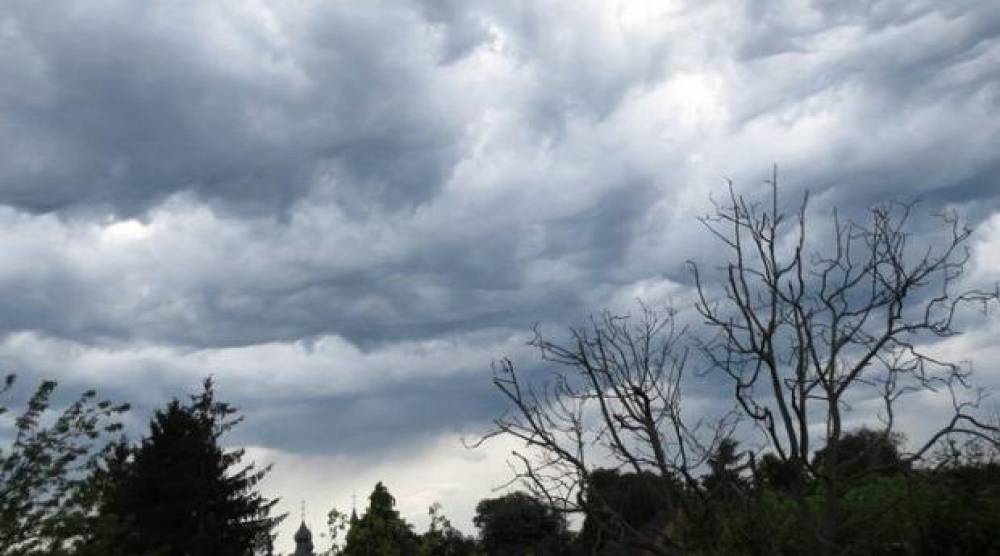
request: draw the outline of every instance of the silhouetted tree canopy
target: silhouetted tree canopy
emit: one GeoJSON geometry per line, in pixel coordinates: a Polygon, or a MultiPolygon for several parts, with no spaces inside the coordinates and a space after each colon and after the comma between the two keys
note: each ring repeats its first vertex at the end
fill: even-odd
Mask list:
{"type": "Polygon", "coordinates": [[[602,554],[630,554],[641,548],[654,534],[656,529],[664,527],[676,516],[675,505],[683,491],[683,486],[680,481],[648,472],[638,473],[622,473],[616,470],[600,469],[590,473],[587,486],[583,493],[585,512],[584,522],[576,541],[577,547],[584,551],[597,550],[602,554]]]}
{"type": "Polygon", "coordinates": [[[756,459],[753,469],[754,481],[759,487],[791,495],[793,489],[802,481],[797,477],[801,472],[800,468],[780,458],[772,453],[765,453],[756,459]]]}
{"type": "MultiPolygon", "coordinates": [[[[41,383],[27,401],[25,409],[14,417],[12,436],[8,444],[0,445],[0,555],[11,556],[42,554],[58,554],[70,549],[88,529],[88,517],[96,501],[85,479],[101,450],[100,440],[103,434],[120,430],[118,418],[129,407],[98,399],[93,391],[86,392],[48,420],[52,411],[52,397],[57,385],[53,380],[41,383]]],[[[15,384],[14,375],[8,375],[0,389],[0,395],[7,394],[15,384]]],[[[7,407],[0,405],[0,416],[6,417],[7,407]]]]}
{"type": "Polygon", "coordinates": [[[342,553],[347,556],[366,556],[370,555],[391,556],[408,556],[415,555],[417,551],[417,538],[410,525],[403,520],[395,508],[396,503],[395,499],[381,482],[378,482],[368,498],[369,504],[364,514],[351,524],[346,536],[346,544],[342,553]]]}
{"type": "Polygon", "coordinates": [[[474,556],[480,553],[475,539],[467,537],[453,527],[450,521],[444,516],[440,504],[435,503],[429,509],[430,524],[427,531],[421,536],[418,551],[418,556],[474,556]]]}
{"type": "MultiPolygon", "coordinates": [[[[879,475],[892,475],[909,469],[909,463],[904,461],[899,452],[899,446],[903,440],[901,436],[896,434],[889,434],[865,428],[845,433],[837,442],[839,449],[837,465],[840,476],[846,481],[857,480],[870,474],[879,475]]],[[[828,464],[829,445],[815,452],[813,466],[823,471],[828,464]]]]}
{"type": "Polygon", "coordinates": [[[106,468],[102,514],[121,525],[113,535],[94,541],[119,554],[161,554],[165,556],[242,556],[270,551],[272,531],[282,518],[270,515],[277,500],[267,499],[257,492],[257,486],[271,468],[257,469],[254,464],[242,465],[243,450],[225,450],[218,444],[219,438],[240,422],[233,407],[216,400],[211,380],[205,380],[203,391],[185,405],[175,399],[156,413],[150,423],[149,435],[126,454],[120,451],[106,468]]]}
{"type": "Polygon", "coordinates": [[[516,492],[499,497],[481,500],[477,505],[474,523],[479,530],[479,537],[483,551],[488,556],[516,556],[523,555],[544,556],[564,554],[568,551],[569,538],[565,518],[554,509],[532,496],[522,492],[516,492]]]}
{"type": "Polygon", "coordinates": [[[738,498],[744,496],[748,486],[748,482],[744,472],[750,465],[745,461],[746,454],[738,451],[739,443],[731,438],[726,438],[719,443],[715,451],[708,459],[708,472],[702,479],[702,484],[708,496],[716,500],[726,500],[738,498]]]}

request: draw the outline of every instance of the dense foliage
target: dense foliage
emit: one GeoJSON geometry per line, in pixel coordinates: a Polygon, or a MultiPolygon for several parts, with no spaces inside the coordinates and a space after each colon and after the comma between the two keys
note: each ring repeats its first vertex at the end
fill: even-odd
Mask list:
{"type": "Polygon", "coordinates": [[[562,554],[569,540],[565,518],[551,507],[530,495],[520,492],[515,492],[504,496],[480,501],[477,506],[474,522],[480,533],[480,539],[484,553],[488,556],[506,556],[523,555],[562,554]]]}
{"type": "MultiPolygon", "coordinates": [[[[1000,525],[1000,465],[995,458],[977,461],[964,458],[937,469],[919,469],[871,474],[853,484],[843,496],[844,504],[840,528],[844,533],[840,543],[842,553],[873,556],[914,555],[1000,554],[1000,540],[994,535],[1000,525]]],[[[740,511],[723,511],[719,522],[699,544],[690,547],[695,554],[757,555],[772,554],[797,554],[803,532],[798,524],[796,503],[790,495],[761,481],[749,491],[746,499],[738,502],[740,511]]],[[[813,484],[808,499],[809,505],[818,506],[825,501],[821,484],[813,484]]],[[[737,510],[736,504],[724,510],[737,510]]]]}
{"type": "Polygon", "coordinates": [[[242,465],[243,450],[224,450],[218,443],[219,438],[239,422],[232,407],[215,399],[211,381],[206,381],[202,392],[185,405],[175,400],[157,412],[151,421],[149,435],[137,446],[118,445],[94,479],[100,486],[101,501],[98,527],[92,543],[107,554],[182,556],[245,556],[252,553],[267,553],[271,545],[271,532],[281,518],[270,516],[276,501],[263,498],[255,489],[270,468],[257,469],[253,464],[242,465]]]}
{"type": "Polygon", "coordinates": [[[388,556],[414,556],[417,550],[417,537],[395,509],[395,499],[380,481],[369,497],[369,505],[363,515],[353,523],[347,533],[343,554],[347,556],[365,556],[373,554],[388,556]]]}
{"type": "MultiPolygon", "coordinates": [[[[27,400],[25,409],[13,419],[12,437],[7,445],[0,445],[0,555],[11,556],[42,554],[58,554],[70,549],[87,529],[87,518],[95,502],[85,478],[99,456],[100,446],[96,444],[102,435],[119,429],[118,416],[128,409],[128,405],[117,405],[105,400],[98,401],[93,391],[86,392],[58,412],[52,411],[52,396],[56,389],[56,382],[44,381],[27,400]]],[[[0,390],[0,395],[10,393],[15,381],[14,376],[9,374],[0,390]]],[[[5,416],[7,408],[0,404],[0,417],[5,416]]]]}

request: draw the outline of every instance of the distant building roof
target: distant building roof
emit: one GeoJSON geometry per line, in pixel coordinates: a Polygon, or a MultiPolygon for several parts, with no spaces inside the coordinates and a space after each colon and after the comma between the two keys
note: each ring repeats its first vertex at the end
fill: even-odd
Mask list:
{"type": "Polygon", "coordinates": [[[293,556],[315,556],[314,551],[314,547],[312,541],[312,535],[310,531],[303,520],[299,528],[294,535],[294,539],[296,544],[296,549],[293,556]]]}

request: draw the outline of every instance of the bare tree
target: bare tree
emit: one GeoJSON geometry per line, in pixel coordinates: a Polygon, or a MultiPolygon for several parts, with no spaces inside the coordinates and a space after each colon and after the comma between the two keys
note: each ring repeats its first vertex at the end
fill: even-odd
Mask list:
{"type": "Polygon", "coordinates": [[[890,203],[872,208],[865,223],[842,222],[834,210],[831,233],[813,254],[807,227],[807,194],[793,217],[779,211],[776,170],[769,204],[757,205],[734,193],[731,183],[727,200],[701,221],[729,253],[716,282],[708,281],[696,264],[690,263],[698,291],[697,310],[714,334],[699,343],[711,367],[731,379],[739,408],[763,432],[769,446],[796,477],[795,497],[809,550],[831,555],[842,550],[837,529],[843,526],[840,504],[848,486],[837,446],[845,433],[845,414],[854,404],[879,400],[876,429],[888,439],[896,432],[898,407],[908,395],[934,393],[951,397],[951,416],[904,456],[907,462],[919,461],[939,440],[956,435],[968,435],[992,442],[994,429],[975,415],[982,393],[970,387],[970,366],[936,358],[929,349],[934,341],[955,335],[959,310],[967,304],[985,305],[998,299],[998,292],[959,288],[970,255],[967,245],[971,232],[953,213],[940,215],[944,238],[939,246],[915,245],[909,227],[914,204],[890,203]],[[806,484],[816,481],[824,497],[820,509],[812,510],[806,499],[806,484]],[[825,451],[821,466],[810,455],[823,446],[825,451]]]}
{"type": "Polygon", "coordinates": [[[726,418],[716,422],[686,420],[682,411],[681,388],[688,353],[681,344],[686,331],[675,322],[675,310],[656,311],[642,305],[640,317],[616,316],[607,312],[592,318],[588,326],[571,329],[568,341],[554,342],[537,331],[530,344],[538,349],[543,361],[556,365],[549,381],[536,387],[520,378],[511,360],[504,359],[494,365],[494,384],[512,405],[512,410],[494,421],[495,429],[476,444],[501,434],[523,441],[527,450],[512,452],[515,481],[523,481],[533,493],[565,512],[585,512],[589,518],[599,518],[602,530],[615,536],[614,542],[623,542],[655,554],[676,554],[684,544],[675,522],[683,512],[682,489],[667,485],[699,486],[694,474],[731,428],[726,418]],[[602,497],[599,489],[589,488],[596,469],[619,469],[648,481],[648,496],[659,497],[663,511],[655,527],[642,527],[623,518],[619,509],[602,497]]]}

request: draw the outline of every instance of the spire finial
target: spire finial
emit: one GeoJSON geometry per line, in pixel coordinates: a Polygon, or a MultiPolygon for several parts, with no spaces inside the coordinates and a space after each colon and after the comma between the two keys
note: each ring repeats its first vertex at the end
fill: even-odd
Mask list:
{"type": "Polygon", "coordinates": [[[304,524],[305,519],[306,505],[304,500],[302,500],[300,504],[301,519],[304,524]]]}

